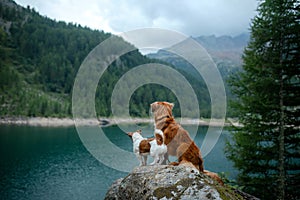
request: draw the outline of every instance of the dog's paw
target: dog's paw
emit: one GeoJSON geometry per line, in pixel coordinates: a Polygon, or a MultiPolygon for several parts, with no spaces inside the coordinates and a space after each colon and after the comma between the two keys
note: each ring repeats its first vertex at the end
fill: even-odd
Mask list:
{"type": "Polygon", "coordinates": [[[179,164],[178,162],[170,162],[169,165],[176,166],[180,165],[179,164]]]}
{"type": "Polygon", "coordinates": [[[153,162],[148,165],[151,165],[152,166],[156,164],[157,163],[153,162]]]}

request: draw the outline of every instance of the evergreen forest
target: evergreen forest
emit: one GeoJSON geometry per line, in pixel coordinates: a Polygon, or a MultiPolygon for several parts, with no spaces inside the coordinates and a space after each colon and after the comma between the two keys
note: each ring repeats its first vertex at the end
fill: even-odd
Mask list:
{"type": "MultiPolygon", "coordinates": [[[[72,117],[72,111],[71,103],[72,93],[72,89],[77,72],[81,64],[90,51],[103,41],[112,36],[110,33],[92,29],[75,24],[52,20],[46,16],[42,16],[31,7],[24,8],[18,5],[14,1],[8,0],[0,1],[0,106],[0,115],[3,117],[18,117],[22,116],[35,117],[41,116],[46,117],[72,117]]],[[[164,63],[155,59],[151,59],[141,54],[137,49],[120,57],[117,62],[113,62],[108,68],[105,74],[100,78],[107,84],[99,84],[95,97],[97,117],[103,116],[108,117],[112,115],[111,110],[110,98],[114,87],[120,77],[131,69],[137,66],[148,63],[164,63]]],[[[155,101],[167,101],[175,103],[174,112],[175,116],[180,116],[180,106],[176,97],[169,89],[160,85],[152,84],[148,84],[137,89],[132,96],[130,100],[130,114],[135,117],[145,117],[149,115],[149,104],[155,101]]],[[[200,78],[196,78],[183,70],[179,71],[186,77],[197,95],[202,117],[210,117],[210,100],[208,92],[204,82],[200,78]]],[[[122,44],[132,45],[122,40],[122,44]]],[[[187,102],[192,105],[194,102],[187,102]]]]}

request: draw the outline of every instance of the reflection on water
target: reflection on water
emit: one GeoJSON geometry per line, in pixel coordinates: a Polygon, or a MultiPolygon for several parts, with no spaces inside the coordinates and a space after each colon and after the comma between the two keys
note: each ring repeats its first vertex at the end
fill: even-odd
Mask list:
{"type": "MultiPolygon", "coordinates": [[[[49,128],[18,126],[0,126],[0,193],[1,199],[103,199],[105,193],[114,180],[126,176],[127,173],[118,171],[106,166],[93,157],[86,149],[79,138],[75,128],[71,127],[65,128],[49,128]]],[[[232,164],[225,157],[223,150],[225,138],[228,138],[228,134],[225,130],[212,152],[204,158],[206,168],[212,171],[219,172],[230,172],[229,176],[233,179],[236,175],[236,171],[232,169],[232,164]]],[[[132,143],[128,136],[116,126],[111,126],[103,129],[109,140],[123,150],[132,152],[132,143]]],[[[190,133],[195,137],[195,141],[200,147],[205,135],[206,127],[199,127],[197,134],[190,133]]],[[[144,137],[148,137],[152,136],[152,129],[146,128],[143,132],[144,137]]],[[[108,154],[107,157],[111,158],[111,162],[118,163],[118,156],[108,154]]],[[[138,164],[137,160],[128,160],[128,162],[138,164]]],[[[128,130],[132,131],[132,127],[128,126],[128,130]]],[[[193,127],[185,126],[188,130],[193,127]]],[[[90,126],[86,129],[92,129],[90,126]]],[[[101,143],[98,148],[101,149],[101,143]]],[[[94,128],[96,132],[98,128],[94,128]]]]}

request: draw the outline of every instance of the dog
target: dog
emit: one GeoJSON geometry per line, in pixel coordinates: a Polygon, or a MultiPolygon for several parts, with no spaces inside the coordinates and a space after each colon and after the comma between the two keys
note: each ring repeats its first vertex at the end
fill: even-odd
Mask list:
{"type": "Polygon", "coordinates": [[[171,162],[170,164],[175,166],[177,165],[191,163],[198,171],[203,173],[211,177],[216,180],[220,183],[223,184],[222,180],[215,173],[204,170],[203,159],[200,150],[194,142],[190,137],[188,132],[176,122],[172,114],[172,110],[174,106],[174,103],[164,102],[155,102],[150,105],[152,112],[154,116],[154,123],[155,129],[160,129],[163,133],[164,139],[164,144],[167,145],[167,153],[172,156],[177,156],[179,162],[171,162]]]}
{"type": "Polygon", "coordinates": [[[147,157],[148,155],[152,156],[154,160],[153,161],[150,165],[161,165],[164,160],[164,157],[167,152],[167,146],[164,144],[163,139],[163,132],[160,130],[155,130],[154,134],[156,138],[144,138],[141,134],[141,130],[137,130],[136,132],[131,132],[127,133],[128,136],[132,138],[133,144],[133,150],[137,157],[140,162],[140,166],[144,166],[147,165],[147,157]]]}
{"type": "Polygon", "coordinates": [[[174,106],[174,104],[167,102],[155,102],[151,104],[151,110],[154,116],[155,125],[155,129],[159,129],[163,131],[164,139],[164,144],[167,145],[167,150],[168,154],[173,156],[177,156],[179,162],[173,162],[169,164],[175,165],[179,165],[182,161],[186,161],[191,162],[194,166],[196,168],[201,172],[203,172],[203,160],[199,149],[194,142],[190,137],[187,131],[180,126],[175,120],[172,114],[172,110],[174,106]]]}

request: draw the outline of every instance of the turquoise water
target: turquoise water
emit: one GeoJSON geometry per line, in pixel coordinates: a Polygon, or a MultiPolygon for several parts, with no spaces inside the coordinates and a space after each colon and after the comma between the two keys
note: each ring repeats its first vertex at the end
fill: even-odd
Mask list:
{"type": "MultiPolygon", "coordinates": [[[[54,128],[33,127],[23,126],[0,126],[0,199],[103,199],[107,190],[114,180],[125,176],[129,173],[116,170],[103,164],[91,155],[85,147],[79,137],[74,127],[54,128]]],[[[230,178],[235,178],[238,172],[232,168],[232,163],[227,160],[224,154],[224,148],[225,140],[229,138],[229,134],[224,130],[222,134],[213,150],[204,158],[205,162],[205,168],[217,172],[227,172],[230,178]]],[[[132,152],[132,141],[116,126],[103,128],[105,134],[109,140],[121,149],[132,152]]],[[[195,137],[195,142],[200,146],[208,127],[199,127],[198,131],[195,137]]],[[[118,156],[107,153],[112,163],[118,163],[118,156]]],[[[149,127],[149,130],[143,130],[146,136],[151,136],[152,131],[149,127]]],[[[86,130],[99,131],[94,127],[87,127],[86,130]]],[[[127,161],[135,165],[138,163],[136,159],[127,161]]],[[[99,150],[103,146],[105,144],[99,144],[99,150]]],[[[191,126],[183,126],[187,129],[192,128],[191,126]]],[[[127,129],[130,130],[130,125],[127,129]]]]}

